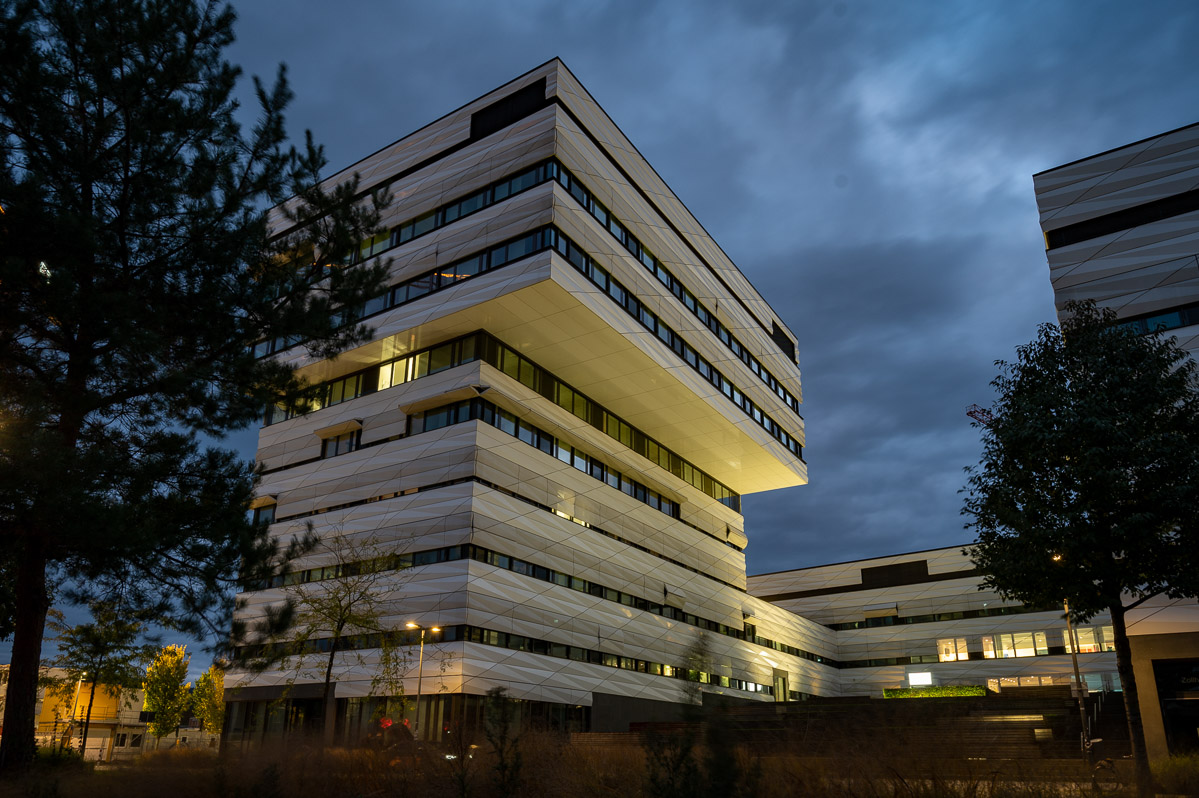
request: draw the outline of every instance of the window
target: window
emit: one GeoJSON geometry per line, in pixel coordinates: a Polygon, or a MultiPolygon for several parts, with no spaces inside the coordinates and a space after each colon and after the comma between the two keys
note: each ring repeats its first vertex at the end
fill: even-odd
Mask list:
{"type": "Polygon", "coordinates": [[[943,662],[969,659],[966,638],[949,638],[937,640],[939,661],[943,662]]]}
{"type": "Polygon", "coordinates": [[[269,524],[273,523],[275,518],[276,504],[269,504],[255,509],[253,512],[252,521],[256,524],[269,524]]]}
{"type": "Polygon", "coordinates": [[[116,738],[115,747],[127,747],[128,741],[128,737],[127,733],[117,733],[116,738]]]}
{"type": "MultiPolygon", "coordinates": [[[[1103,650],[1097,638],[1096,629],[1093,627],[1075,627],[1074,632],[1078,642],[1078,653],[1097,653],[1103,650]]],[[[1063,638],[1065,642],[1067,654],[1071,652],[1072,647],[1068,630],[1063,630],[1063,638]]]]}
{"type": "Polygon", "coordinates": [[[139,748],[142,746],[142,742],[143,734],[136,734],[131,735],[129,747],[135,748],[139,748]]]}
{"type": "Polygon", "coordinates": [[[361,430],[355,430],[344,434],[323,439],[321,457],[325,459],[354,451],[359,446],[361,430]]]}

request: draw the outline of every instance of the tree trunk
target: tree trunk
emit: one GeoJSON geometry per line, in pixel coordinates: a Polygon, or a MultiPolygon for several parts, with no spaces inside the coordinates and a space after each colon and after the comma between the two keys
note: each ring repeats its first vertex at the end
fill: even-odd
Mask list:
{"type": "Polygon", "coordinates": [[[31,541],[27,541],[25,550],[20,553],[17,572],[15,624],[3,724],[4,733],[0,738],[0,770],[9,773],[24,769],[32,763],[35,753],[35,732],[39,669],[46,617],[50,603],[46,587],[47,562],[43,551],[31,541]]]}
{"type": "Polygon", "coordinates": [[[1124,697],[1131,746],[1133,755],[1138,795],[1149,796],[1153,794],[1153,782],[1148,762],[1144,731],[1139,704],[1139,696],[1134,675],[1130,645],[1126,629],[1124,606],[1118,601],[1111,606],[1110,611],[1115,639],[1117,667],[1124,697]]]}
{"type": "Polygon", "coordinates": [[[335,636],[331,645],[326,669],[322,699],[323,723],[323,746],[327,748],[333,745],[335,733],[335,698],[331,677],[339,636],[335,636]]]}
{"type": "Polygon", "coordinates": [[[92,712],[98,679],[98,674],[93,674],[93,679],[90,690],[88,706],[84,722],[80,753],[82,758],[86,758],[86,743],[88,738],[90,726],[90,719],[92,712]]]}

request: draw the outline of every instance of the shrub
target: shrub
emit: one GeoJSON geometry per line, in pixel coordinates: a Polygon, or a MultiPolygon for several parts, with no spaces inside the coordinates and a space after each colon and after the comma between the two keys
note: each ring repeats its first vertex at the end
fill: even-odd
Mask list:
{"type": "Polygon", "coordinates": [[[1153,774],[1160,786],[1162,792],[1169,794],[1190,795],[1199,795],[1199,755],[1193,754],[1173,756],[1152,765],[1153,774]]]}
{"type": "Polygon", "coordinates": [[[987,695],[985,687],[980,685],[935,685],[935,686],[901,688],[887,688],[883,690],[884,698],[919,698],[942,697],[974,697],[987,695]]]}

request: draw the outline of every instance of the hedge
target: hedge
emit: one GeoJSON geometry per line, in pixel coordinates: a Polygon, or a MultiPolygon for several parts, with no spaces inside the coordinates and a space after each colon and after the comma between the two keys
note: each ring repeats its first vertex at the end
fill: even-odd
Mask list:
{"type": "Polygon", "coordinates": [[[883,692],[884,698],[918,698],[941,697],[973,697],[986,695],[986,688],[981,685],[937,685],[933,686],[901,688],[885,688],[883,692]]]}

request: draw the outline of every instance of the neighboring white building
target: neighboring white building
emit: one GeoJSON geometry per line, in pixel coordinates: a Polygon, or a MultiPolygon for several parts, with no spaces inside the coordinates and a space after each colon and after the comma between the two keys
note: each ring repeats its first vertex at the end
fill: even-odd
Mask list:
{"type": "MultiPolygon", "coordinates": [[[[884,688],[936,684],[978,684],[997,690],[1021,686],[1067,685],[1075,680],[1063,607],[1032,608],[1000,599],[994,591],[980,589],[980,578],[962,546],[958,546],[751,576],[748,588],[753,595],[836,630],[841,693],[879,695],[884,688]]],[[[1119,689],[1114,652],[1114,637],[1106,613],[1076,628],[1079,670],[1090,691],[1119,689]]]]}
{"type": "MultiPolygon", "coordinates": [[[[1055,298],[1059,312],[1070,299],[1091,299],[1116,311],[1118,320],[1143,334],[1161,330],[1195,358],[1199,355],[1199,124],[1193,124],[1041,172],[1033,177],[1055,298]]],[[[1150,757],[1199,752],[1199,609],[1194,601],[1182,602],[1158,598],[1129,614],[1128,630],[1150,757]]]]}
{"type": "MultiPolygon", "coordinates": [[[[387,232],[362,246],[361,259],[390,258],[390,290],[364,308],[375,339],[333,360],[314,361],[302,347],[264,340],[258,348],[328,386],[322,408],[297,417],[271,410],[260,433],[258,459],[265,470],[256,507],[274,519],[272,534],[287,538],[311,523],[319,535],[373,539],[412,564],[396,574],[393,622],[398,631],[409,621],[444,631],[426,648],[420,726],[432,734],[455,719],[472,716],[487,689],[501,686],[547,723],[576,729],[612,723],[688,697],[689,676],[706,690],[764,702],[839,692],[835,632],[747,594],[741,495],[806,483],[800,379],[793,334],[560,61],[553,60],[351,166],[331,180],[358,172],[364,188],[387,187],[396,199],[386,213],[387,232]],[[708,665],[697,669],[688,653],[705,637],[708,665]]],[[[320,714],[318,684],[280,669],[259,675],[230,674],[228,734],[245,741],[268,730],[303,727],[320,714]]],[[[339,717],[357,734],[380,707],[370,699],[372,667],[355,668],[346,657],[335,672],[339,717]]],[[[280,586],[243,592],[246,621],[284,597],[280,586]]],[[[291,581],[321,580],[330,558],[303,561],[291,581]]],[[[415,666],[402,687],[411,698],[419,687],[415,666]]]]}
{"type": "Polygon", "coordinates": [[[1199,124],[1194,124],[1035,174],[1034,183],[1057,309],[1072,299],[1091,299],[1115,310],[1120,320],[1145,333],[1161,328],[1178,337],[1179,345],[1194,355],[1199,349],[1199,124]]]}

